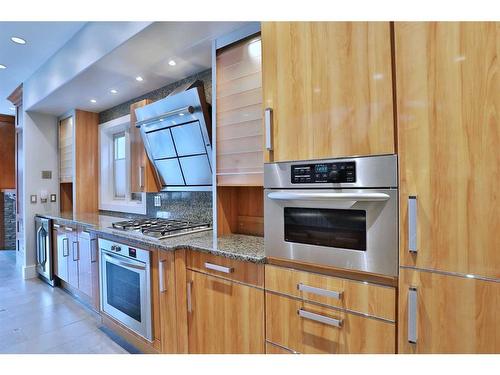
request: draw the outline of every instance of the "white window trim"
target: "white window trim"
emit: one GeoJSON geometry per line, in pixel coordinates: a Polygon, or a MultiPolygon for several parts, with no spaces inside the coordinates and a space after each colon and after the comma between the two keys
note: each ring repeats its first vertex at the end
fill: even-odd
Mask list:
{"type": "Polygon", "coordinates": [[[131,200],[130,187],[130,175],[131,171],[130,164],[130,115],[126,115],[99,125],[99,209],[110,211],[140,214],[146,214],[146,193],[139,193],[143,196],[141,202],[131,200]],[[127,191],[126,198],[115,198],[113,175],[112,171],[114,158],[113,151],[113,135],[120,132],[125,132],[126,138],[127,175],[127,191]]]}

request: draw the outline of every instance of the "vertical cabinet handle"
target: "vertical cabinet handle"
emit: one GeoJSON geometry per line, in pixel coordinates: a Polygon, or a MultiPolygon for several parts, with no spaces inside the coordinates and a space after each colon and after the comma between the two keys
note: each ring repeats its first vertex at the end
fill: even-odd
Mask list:
{"type": "Polygon", "coordinates": [[[145,170],[144,166],[140,166],[139,169],[139,186],[141,189],[144,188],[144,175],[145,170]]]}
{"type": "Polygon", "coordinates": [[[408,293],[408,341],[411,343],[416,344],[417,342],[417,289],[413,287],[410,287],[408,293]]]}
{"type": "Polygon", "coordinates": [[[93,263],[97,262],[97,241],[95,238],[91,238],[93,239],[90,239],[90,253],[91,263],[93,263]]]}
{"type": "Polygon", "coordinates": [[[160,293],[162,293],[166,291],[165,285],[164,282],[164,268],[165,260],[161,260],[159,263],[159,285],[160,293]]]}
{"type": "Polygon", "coordinates": [[[416,253],[418,252],[417,247],[417,196],[409,196],[408,201],[408,239],[409,249],[408,247],[409,252],[416,253]]]}
{"type": "Polygon", "coordinates": [[[265,146],[268,151],[274,150],[273,149],[272,128],[273,112],[272,108],[266,108],[265,111],[264,115],[265,125],[265,146]]]}
{"type": "Polygon", "coordinates": [[[62,239],[63,253],[63,257],[68,257],[69,255],[69,240],[68,238],[64,238],[62,239]]]}
{"type": "Polygon", "coordinates": [[[79,259],[79,243],[78,241],[74,241],[72,247],[73,256],[73,261],[78,261],[79,259]],[[75,253],[75,250],[75,244],[77,250],[75,253]],[[76,257],[75,255],[76,252],[77,255],[76,257]]]}
{"type": "Polygon", "coordinates": [[[191,297],[192,291],[192,281],[188,281],[187,284],[187,307],[188,313],[191,313],[192,311],[192,295],[191,297]]]}

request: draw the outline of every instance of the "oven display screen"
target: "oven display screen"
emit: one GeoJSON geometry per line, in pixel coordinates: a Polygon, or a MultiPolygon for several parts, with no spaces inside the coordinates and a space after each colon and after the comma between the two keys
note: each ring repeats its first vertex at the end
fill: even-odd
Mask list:
{"type": "Polygon", "coordinates": [[[329,209],[317,208],[310,208],[284,207],[284,231],[285,241],[306,244],[363,251],[366,251],[366,211],[362,210],[329,209]]]}

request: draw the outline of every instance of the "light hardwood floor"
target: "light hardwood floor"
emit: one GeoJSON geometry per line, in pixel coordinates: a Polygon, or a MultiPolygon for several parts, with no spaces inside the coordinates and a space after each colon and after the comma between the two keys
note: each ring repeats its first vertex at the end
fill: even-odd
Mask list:
{"type": "Polygon", "coordinates": [[[19,271],[15,265],[15,251],[0,251],[0,353],[47,353],[62,354],[66,353],[99,354],[123,354],[128,352],[113,341],[99,329],[100,323],[99,317],[89,309],[85,307],[59,288],[52,288],[38,279],[23,280],[19,271]]]}

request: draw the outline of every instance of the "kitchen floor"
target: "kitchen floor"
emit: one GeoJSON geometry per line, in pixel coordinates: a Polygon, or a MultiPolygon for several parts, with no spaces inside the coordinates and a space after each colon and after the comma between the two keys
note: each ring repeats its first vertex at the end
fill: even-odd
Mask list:
{"type": "Polygon", "coordinates": [[[15,353],[46,353],[61,354],[65,353],[108,354],[123,354],[128,352],[117,344],[99,329],[100,324],[99,317],[92,311],[82,305],[65,292],[59,288],[52,288],[38,279],[23,280],[20,272],[16,266],[16,258],[15,251],[0,251],[0,354],[15,353]]]}

